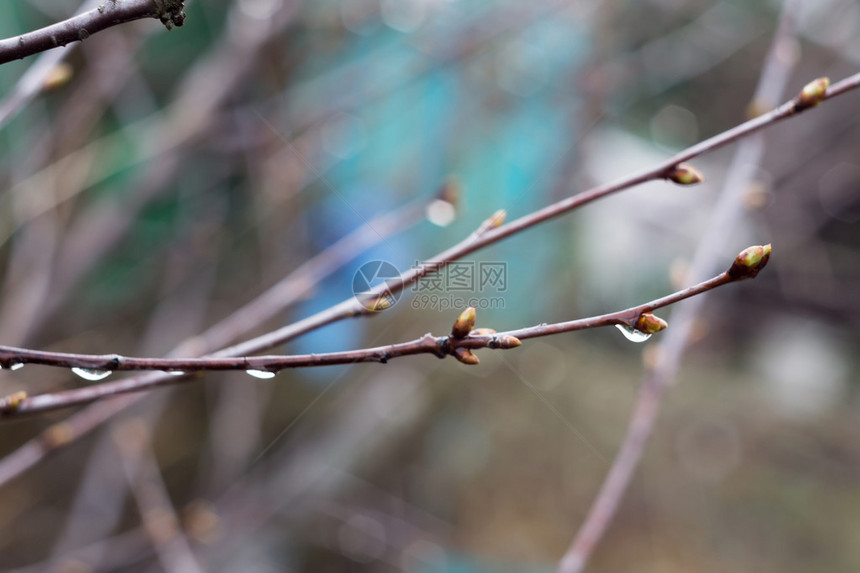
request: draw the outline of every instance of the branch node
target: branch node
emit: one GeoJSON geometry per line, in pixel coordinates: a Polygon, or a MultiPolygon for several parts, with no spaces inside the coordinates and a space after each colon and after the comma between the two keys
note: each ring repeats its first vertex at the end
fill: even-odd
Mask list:
{"type": "Polygon", "coordinates": [[[181,27],[184,23],[186,16],[184,9],[184,0],[154,0],[158,10],[157,16],[169,32],[174,26],[181,27]]]}

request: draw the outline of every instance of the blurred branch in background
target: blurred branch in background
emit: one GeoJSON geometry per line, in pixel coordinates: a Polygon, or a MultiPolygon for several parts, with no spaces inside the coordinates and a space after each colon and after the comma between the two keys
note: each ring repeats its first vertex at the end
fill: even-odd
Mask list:
{"type": "MultiPolygon", "coordinates": [[[[673,328],[656,349],[656,359],[651,371],[643,377],[626,434],[610,470],[572,544],[559,565],[558,573],[581,573],[610,523],[632,479],[654,427],[664,393],[673,382],[683,354],[692,336],[695,320],[707,298],[704,294],[682,307],[673,315],[673,328]]],[[[713,213],[696,251],[691,267],[686,274],[690,281],[707,275],[718,263],[720,254],[743,216],[744,198],[763,155],[764,134],[759,133],[742,140],[735,151],[713,213]]],[[[782,98],[797,56],[795,35],[796,21],[800,0],[786,0],[783,5],[779,24],[763,65],[758,85],[748,108],[748,113],[757,114],[776,105],[782,98]]],[[[806,87],[795,101],[799,103],[804,97],[806,87]]],[[[814,82],[809,89],[817,89],[814,82]]]]}

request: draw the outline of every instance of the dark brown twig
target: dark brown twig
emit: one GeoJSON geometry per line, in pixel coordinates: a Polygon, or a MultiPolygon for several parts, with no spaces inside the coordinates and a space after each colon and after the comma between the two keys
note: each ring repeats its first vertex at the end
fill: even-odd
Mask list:
{"type": "Polygon", "coordinates": [[[116,25],[144,18],[157,18],[169,29],[183,24],[185,17],[183,0],[106,0],[96,8],[49,26],[11,38],[0,40],[0,64],[23,58],[74,42],[85,40],[93,34],[116,25]]]}

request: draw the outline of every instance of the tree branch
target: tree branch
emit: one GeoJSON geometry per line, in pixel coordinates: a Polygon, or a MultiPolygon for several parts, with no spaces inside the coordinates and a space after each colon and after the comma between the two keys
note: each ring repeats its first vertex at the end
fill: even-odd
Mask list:
{"type": "MultiPolygon", "coordinates": [[[[315,354],[226,358],[184,358],[170,359],[126,357],[118,355],[94,355],[48,352],[0,346],[0,363],[7,368],[14,364],[28,363],[109,373],[113,371],[134,370],[165,370],[183,374],[196,371],[243,370],[274,376],[280,369],[325,366],[371,362],[384,363],[395,358],[420,354],[432,354],[441,358],[451,355],[468,364],[477,364],[478,360],[470,351],[479,348],[508,349],[521,345],[520,339],[535,338],[611,325],[619,325],[651,334],[666,327],[664,322],[650,315],[652,311],[732,282],[752,278],[766,265],[770,255],[770,246],[749,247],[739,255],[730,269],[711,279],[664,297],[623,310],[587,318],[551,324],[545,324],[498,333],[487,329],[474,330],[475,309],[467,309],[455,323],[450,336],[437,336],[427,334],[413,341],[357,350],[315,354]]],[[[27,398],[18,393],[0,400],[0,416],[40,412],[79,404],[114,395],[139,391],[179,382],[189,377],[169,377],[156,379],[136,378],[102,383],[60,392],[43,394],[27,398]]]]}
{"type": "Polygon", "coordinates": [[[135,20],[146,18],[158,18],[169,30],[174,26],[182,26],[185,17],[183,0],[105,0],[101,5],[94,9],[72,17],[63,21],[22,35],[0,41],[0,64],[6,63],[78,41],[83,41],[93,34],[113,26],[135,20]]]}
{"type": "MultiPolygon", "coordinates": [[[[657,179],[674,165],[728,144],[797,113],[793,100],[768,113],[715,136],[681,152],[654,168],[590,190],[571,197],[497,228],[489,230],[481,236],[457,245],[435,257],[435,268],[439,268],[455,260],[503,238],[574,209],[596,199],[646,181],[657,179]]],[[[42,434],[0,461],[0,485],[40,461],[46,453],[71,442],[88,432],[135,400],[137,396],[127,395],[104,403],[104,409],[97,412],[88,408],[64,422],[60,422],[46,429],[42,434]]],[[[361,315],[364,308],[351,298],[339,304],[276,331],[220,351],[217,356],[244,355],[270,348],[328,324],[347,318],[361,315]]],[[[823,95],[823,101],[860,87],[860,72],[829,87],[823,95]]],[[[399,291],[431,271],[414,269],[388,288],[395,292],[399,291]]],[[[171,380],[171,375],[164,373],[149,373],[136,378],[154,380],[171,380]]]]}

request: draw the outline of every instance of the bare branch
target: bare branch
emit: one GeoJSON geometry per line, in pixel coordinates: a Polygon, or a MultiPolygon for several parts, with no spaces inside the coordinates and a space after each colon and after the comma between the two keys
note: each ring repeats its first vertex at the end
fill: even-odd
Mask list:
{"type": "MultiPolygon", "coordinates": [[[[724,146],[781,120],[796,114],[793,101],[782,105],[771,112],[737,126],[683,151],[654,168],[590,190],[561,201],[476,237],[472,237],[433,258],[435,268],[421,267],[403,275],[397,283],[387,287],[394,292],[399,291],[428,273],[483,247],[614,192],[665,176],[674,166],[704,153],[724,146]]],[[[136,400],[137,396],[128,395],[106,402],[100,410],[87,409],[66,421],[56,424],[8,456],[0,462],[0,485],[42,460],[46,453],[79,438],[136,400]]],[[[351,298],[325,310],[276,331],[220,351],[213,356],[240,356],[262,351],[339,320],[362,315],[367,310],[351,298]]],[[[857,88],[860,84],[860,72],[830,86],[821,100],[826,100],[857,88]]],[[[172,380],[171,375],[164,373],[152,373],[139,376],[137,380],[172,380]]]]}
{"type": "Polygon", "coordinates": [[[0,362],[7,368],[12,364],[30,363],[108,373],[112,371],[133,370],[161,370],[177,372],[181,376],[152,379],[136,378],[102,383],[60,392],[43,394],[26,399],[17,393],[0,402],[0,416],[40,412],[79,404],[114,395],[139,391],[188,380],[184,373],[197,371],[242,370],[274,375],[277,371],[288,368],[327,366],[371,362],[384,363],[395,358],[420,354],[432,354],[441,358],[451,354],[467,364],[479,363],[470,350],[482,348],[509,349],[521,345],[520,340],[613,325],[619,325],[652,333],[664,329],[666,323],[656,323],[650,315],[652,311],[729,283],[754,277],[768,262],[771,246],[748,248],[739,255],[730,269],[711,279],[664,297],[623,310],[593,317],[552,324],[546,324],[498,333],[485,330],[474,331],[474,308],[465,311],[471,318],[467,327],[461,329],[462,317],[455,322],[451,335],[438,337],[428,334],[412,341],[351,351],[284,356],[265,356],[230,358],[187,358],[169,359],[125,357],[118,355],[99,356],[80,354],[46,352],[0,346],[0,362]]]}
{"type": "Polygon", "coordinates": [[[146,18],[157,18],[169,29],[183,24],[185,17],[183,0],[106,0],[94,9],[41,29],[18,36],[0,41],[0,64],[6,63],[71,43],[84,40],[93,34],[113,26],[135,20],[146,18]]]}

